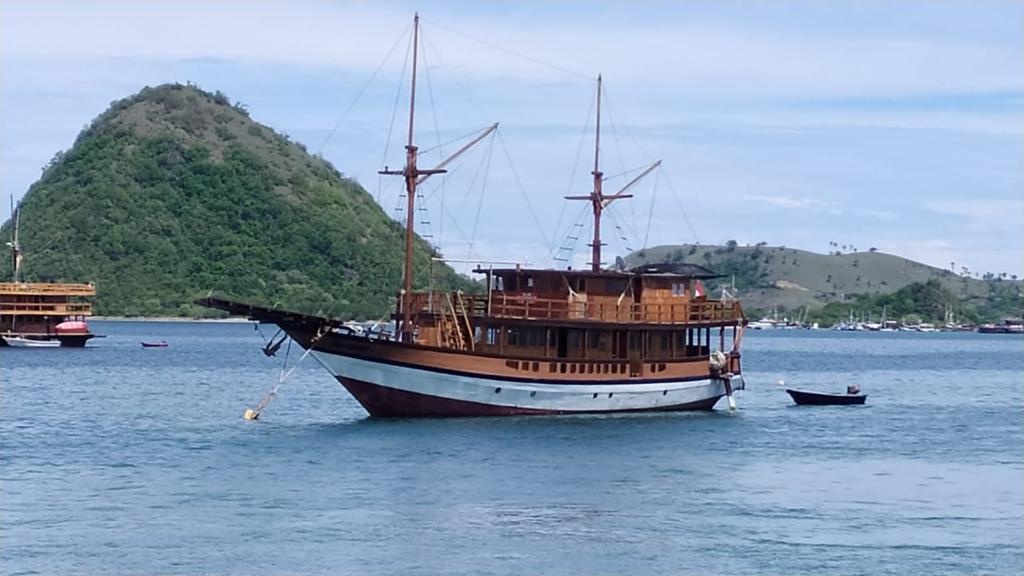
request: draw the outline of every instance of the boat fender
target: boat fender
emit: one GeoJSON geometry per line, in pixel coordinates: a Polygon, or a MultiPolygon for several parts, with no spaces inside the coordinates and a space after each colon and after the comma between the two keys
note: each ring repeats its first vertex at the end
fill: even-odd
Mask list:
{"type": "Polygon", "coordinates": [[[728,360],[725,354],[721,350],[717,350],[710,354],[709,365],[711,369],[717,372],[725,368],[728,364],[728,360]]]}

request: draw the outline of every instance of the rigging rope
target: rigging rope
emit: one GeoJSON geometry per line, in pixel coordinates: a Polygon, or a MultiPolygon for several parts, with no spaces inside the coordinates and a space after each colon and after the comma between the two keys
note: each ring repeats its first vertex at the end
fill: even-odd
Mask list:
{"type": "Polygon", "coordinates": [[[551,63],[492,43],[488,41],[473,37],[462,32],[443,25],[438,22],[421,18],[421,21],[428,22],[434,26],[496,50],[504,52],[563,73],[590,81],[593,80],[592,76],[551,63]]]}
{"type": "MultiPolygon", "coordinates": [[[[399,82],[395,97],[391,118],[381,162],[381,166],[385,166],[390,148],[396,116],[402,91],[405,81],[406,71],[408,67],[410,56],[412,49],[412,40],[410,39],[407,49],[399,82]]],[[[380,192],[383,175],[378,174],[378,179],[377,202],[381,204],[380,192]]]]}
{"type": "MultiPolygon", "coordinates": [[[[421,29],[421,38],[424,43],[424,50],[422,51],[424,75],[426,79],[430,104],[436,139],[438,143],[435,148],[438,152],[439,163],[444,161],[443,145],[441,141],[440,131],[437,116],[437,110],[434,97],[430,72],[430,67],[428,63],[428,53],[425,42],[426,35],[421,29]]],[[[440,184],[441,194],[440,202],[444,207],[447,178],[445,174],[441,174],[440,184]]],[[[442,215],[439,224],[438,236],[436,239],[435,245],[439,247],[443,239],[443,227],[444,219],[442,215]]],[[[426,199],[421,204],[423,210],[427,215],[428,222],[430,222],[426,199]]],[[[417,155],[424,156],[427,151],[420,150],[417,155]]],[[[433,230],[431,224],[429,231],[432,235],[433,230]]],[[[431,151],[434,149],[427,149],[431,151]]]]}
{"type": "Polygon", "coordinates": [[[495,130],[498,140],[501,144],[506,159],[512,172],[517,185],[525,201],[531,216],[538,228],[541,238],[545,243],[549,252],[552,248],[551,243],[548,239],[545,233],[542,225],[535,211],[523,184],[513,162],[500,130],[495,130]]]}
{"type": "Polygon", "coordinates": [[[472,254],[475,241],[475,237],[477,230],[485,193],[487,184],[487,176],[489,172],[491,160],[493,153],[493,137],[491,137],[491,144],[488,148],[486,156],[484,171],[484,176],[481,182],[480,196],[474,221],[473,229],[467,253],[467,260],[471,258],[468,254],[472,254]]]}
{"type": "Polygon", "coordinates": [[[651,197],[651,201],[646,229],[642,249],[645,250],[647,249],[654,209],[656,198],[658,183],[660,179],[660,172],[655,174],[654,185],[651,197]]]}
{"type": "Polygon", "coordinates": [[[384,58],[380,63],[367,81],[358,92],[341,117],[331,130],[317,149],[318,155],[330,140],[369,87],[391,57],[395,50],[408,33],[411,27],[411,23],[404,30],[391,47],[384,58]]]}
{"type": "MultiPolygon", "coordinates": [[[[575,184],[576,175],[580,162],[583,146],[589,126],[589,122],[596,102],[596,90],[591,99],[585,119],[584,125],[581,132],[576,155],[565,196],[571,195],[575,184]]],[[[554,228],[551,245],[555,243],[565,210],[569,202],[567,199],[563,199],[558,219],[554,228]]]]}
{"type": "MultiPolygon", "coordinates": [[[[666,171],[664,175],[665,182],[691,233],[699,245],[700,241],[695,229],[692,224],[685,209],[676,192],[666,171]]],[[[652,157],[640,143],[633,134],[627,132],[627,134],[634,145],[643,155],[649,158],[652,157]]],[[[609,115],[612,114],[611,110],[613,107],[609,97],[608,100],[609,115]]],[[[657,170],[665,171],[664,163],[657,170]]]]}

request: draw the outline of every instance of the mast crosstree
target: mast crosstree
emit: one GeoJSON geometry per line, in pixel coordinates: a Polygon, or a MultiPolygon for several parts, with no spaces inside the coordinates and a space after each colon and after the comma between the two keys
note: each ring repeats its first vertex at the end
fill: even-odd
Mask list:
{"type": "Polygon", "coordinates": [[[625,194],[629,189],[661,164],[661,159],[647,168],[613,195],[607,195],[603,193],[603,179],[604,174],[600,169],[600,139],[601,117],[602,78],[600,74],[597,78],[596,114],[596,123],[593,179],[593,190],[589,195],[571,196],[564,196],[570,200],[586,200],[591,202],[594,221],[593,226],[592,253],[590,265],[593,272],[599,272],[601,268],[601,238],[600,229],[602,212],[614,201],[619,199],[632,198],[633,194],[625,194]]]}
{"type": "Polygon", "coordinates": [[[497,129],[497,123],[490,126],[474,139],[432,169],[421,169],[417,167],[418,148],[414,143],[414,134],[419,31],[419,18],[418,13],[414,15],[413,28],[412,71],[410,90],[410,96],[408,130],[406,149],[406,164],[402,170],[390,170],[386,168],[377,173],[384,175],[399,175],[405,178],[407,201],[403,280],[401,303],[402,322],[399,331],[403,342],[413,341],[413,330],[411,302],[413,270],[415,201],[417,186],[432,175],[448,172],[443,167],[497,129]]]}

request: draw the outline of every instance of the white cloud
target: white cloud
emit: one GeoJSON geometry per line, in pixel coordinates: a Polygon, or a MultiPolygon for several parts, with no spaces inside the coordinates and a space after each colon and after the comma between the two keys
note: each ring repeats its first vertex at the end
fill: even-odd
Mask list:
{"type": "Polygon", "coordinates": [[[827,210],[826,204],[811,198],[796,198],[787,196],[775,195],[744,195],[743,199],[749,201],[766,204],[778,207],[790,209],[819,210],[827,210]]]}

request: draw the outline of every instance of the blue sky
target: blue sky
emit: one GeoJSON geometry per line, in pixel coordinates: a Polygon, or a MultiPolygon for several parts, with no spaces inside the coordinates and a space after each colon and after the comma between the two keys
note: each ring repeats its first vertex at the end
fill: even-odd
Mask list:
{"type": "Polygon", "coordinates": [[[289,134],[361,182],[394,217],[400,183],[375,175],[382,164],[400,165],[404,107],[399,110],[391,145],[386,142],[407,42],[384,61],[418,9],[424,20],[427,72],[421,74],[417,139],[424,149],[498,120],[501,136],[468,154],[447,177],[426,185],[426,231],[449,257],[549,263],[555,247],[575,244],[574,266],[586,262],[589,221],[579,216],[583,203],[565,205],[562,195],[588,193],[592,135],[584,136],[597,73],[603,73],[607,90],[602,161],[612,191],[627,180],[619,174],[662,158],[665,167],[635,189],[636,199],[614,203],[606,222],[606,258],[647,245],[689,242],[762,242],[826,252],[830,241],[907,256],[936,266],[1024,274],[1024,4],[1017,2],[743,2],[557,3],[127,2],[3,2],[0,12],[0,219],[9,216],[6,195],[22,196],[55,152],[69,148],[79,130],[113,101],[152,84],[190,81],[246,104],[254,119],[289,134]],[[385,65],[349,114],[343,115],[383,59],[385,65]]]}

